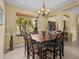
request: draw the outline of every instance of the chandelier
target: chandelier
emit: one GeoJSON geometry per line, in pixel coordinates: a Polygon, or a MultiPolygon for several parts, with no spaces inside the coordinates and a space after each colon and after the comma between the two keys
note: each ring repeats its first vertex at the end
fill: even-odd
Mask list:
{"type": "Polygon", "coordinates": [[[44,3],[44,0],[43,1],[43,5],[41,9],[39,11],[38,9],[38,14],[44,16],[48,16],[49,15],[49,11],[51,11],[47,8],[46,7],[44,3]]]}

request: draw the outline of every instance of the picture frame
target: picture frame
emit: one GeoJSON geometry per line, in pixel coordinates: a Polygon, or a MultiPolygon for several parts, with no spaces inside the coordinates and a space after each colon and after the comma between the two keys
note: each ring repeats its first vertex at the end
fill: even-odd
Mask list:
{"type": "Polygon", "coordinates": [[[0,6],[0,25],[3,25],[3,10],[0,6]]]}

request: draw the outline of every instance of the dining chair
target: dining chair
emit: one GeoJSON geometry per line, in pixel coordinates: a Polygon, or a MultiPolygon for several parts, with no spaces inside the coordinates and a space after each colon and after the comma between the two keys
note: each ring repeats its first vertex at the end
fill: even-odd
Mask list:
{"type": "Polygon", "coordinates": [[[56,38],[55,39],[50,41],[51,42],[46,42],[48,43],[43,46],[46,46],[47,50],[44,52],[43,53],[45,58],[43,59],[46,59],[50,56],[47,56],[48,53],[46,52],[51,52],[49,53],[53,54],[53,59],[56,59],[57,56],[61,57],[59,58],[62,59],[61,52],[61,42],[60,37],[61,39],[60,35],[56,35],[56,38]]]}
{"type": "Polygon", "coordinates": [[[37,54],[38,55],[40,59],[42,59],[42,53],[41,46],[40,48],[38,41],[37,44],[33,44],[33,41],[31,36],[27,33],[24,34],[25,46],[25,52],[24,52],[25,54],[27,49],[27,58],[28,59],[30,59],[30,56],[32,56],[32,59],[35,59],[35,54],[37,54]],[[26,47],[27,45],[27,48],[26,47]]]}
{"type": "Polygon", "coordinates": [[[63,57],[64,55],[64,42],[65,38],[64,35],[64,31],[59,31],[58,34],[60,35],[61,43],[61,51],[63,57]]]}
{"type": "Polygon", "coordinates": [[[24,33],[22,34],[24,39],[24,43],[25,47],[24,45],[25,50],[24,48],[25,52],[24,50],[24,54],[26,57],[26,49],[27,51],[27,55],[28,53],[28,43],[27,39],[28,39],[27,33],[24,33]]]}
{"type": "Polygon", "coordinates": [[[64,39],[64,34],[65,33],[61,32],[61,37],[62,43],[61,41],[62,47],[62,56],[64,56],[64,43],[65,37],[64,39]]]}

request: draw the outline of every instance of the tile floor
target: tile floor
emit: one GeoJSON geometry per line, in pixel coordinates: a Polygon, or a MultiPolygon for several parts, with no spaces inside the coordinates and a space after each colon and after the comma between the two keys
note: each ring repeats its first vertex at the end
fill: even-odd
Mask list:
{"type": "MultiPolygon", "coordinates": [[[[79,43],[78,42],[68,43],[66,41],[65,46],[65,53],[64,57],[61,58],[63,59],[79,59],[79,43]]],[[[5,52],[4,59],[26,59],[26,57],[24,55],[24,47],[19,47],[21,48],[17,48],[10,52],[6,53],[5,52]]],[[[38,59],[38,57],[35,58],[38,59]]],[[[58,57],[57,59],[59,59],[58,57]]]]}

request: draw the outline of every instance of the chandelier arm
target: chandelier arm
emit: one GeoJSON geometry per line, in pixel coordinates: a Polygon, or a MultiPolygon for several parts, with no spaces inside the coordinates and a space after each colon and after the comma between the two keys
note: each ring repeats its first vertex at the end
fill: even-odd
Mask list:
{"type": "Polygon", "coordinates": [[[42,0],[43,1],[43,5],[41,9],[38,11],[39,15],[46,16],[50,15],[49,14],[49,8],[48,10],[45,6],[45,2],[46,1],[42,0]]]}

